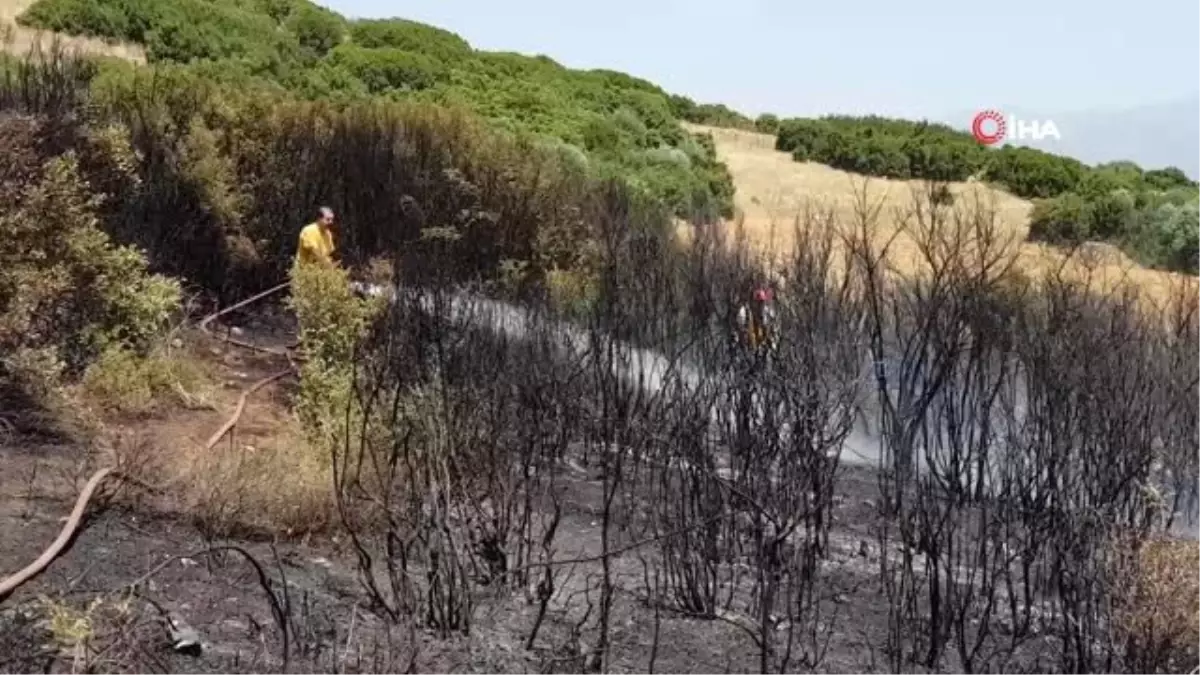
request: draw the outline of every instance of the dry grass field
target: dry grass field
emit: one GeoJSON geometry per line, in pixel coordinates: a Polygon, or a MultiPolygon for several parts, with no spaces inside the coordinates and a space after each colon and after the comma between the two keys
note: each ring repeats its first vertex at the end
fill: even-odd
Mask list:
{"type": "MultiPolygon", "coordinates": [[[[837,223],[852,224],[864,190],[868,204],[880,206],[880,235],[890,237],[905,219],[904,214],[911,209],[914,191],[920,188],[920,182],[871,178],[855,175],[813,162],[795,162],[788,153],[776,151],[772,135],[737,130],[684,124],[691,131],[712,133],[720,159],[730,168],[737,190],[734,204],[748,242],[763,252],[790,250],[794,222],[810,209],[817,213],[832,213],[837,223]]],[[[1064,254],[1047,246],[1024,242],[1032,203],[979,183],[958,183],[950,186],[958,204],[969,207],[977,203],[994,211],[1001,230],[1005,232],[1022,269],[1035,276],[1040,272],[1064,264],[1064,254]]],[[[1115,248],[1107,245],[1089,245],[1066,262],[1066,269],[1079,274],[1089,270],[1098,284],[1109,287],[1125,281],[1136,285],[1157,301],[1164,300],[1183,285],[1195,288],[1195,278],[1142,268],[1115,248]]],[[[919,260],[913,239],[901,231],[892,247],[892,263],[903,273],[912,273],[919,260]]]]}
{"type": "Polygon", "coordinates": [[[136,45],[112,43],[90,38],[61,36],[43,31],[34,30],[17,25],[16,18],[32,4],[35,0],[0,0],[0,48],[5,52],[21,55],[26,54],[39,43],[46,48],[56,36],[70,49],[77,49],[85,53],[117,57],[140,63],[145,63],[144,49],[136,45]]]}

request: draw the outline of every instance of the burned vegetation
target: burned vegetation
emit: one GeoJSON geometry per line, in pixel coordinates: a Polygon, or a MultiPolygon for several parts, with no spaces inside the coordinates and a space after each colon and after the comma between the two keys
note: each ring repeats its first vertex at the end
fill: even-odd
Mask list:
{"type": "MultiPolygon", "coordinates": [[[[303,355],[285,399],[301,430],[292,450],[305,463],[252,465],[258,480],[235,483],[240,501],[207,502],[150,456],[165,450],[129,444],[112,449],[124,481],[93,505],[96,516],[47,574],[0,597],[0,668],[108,671],[713,671],[1186,672],[1197,664],[1196,545],[1178,533],[1195,530],[1198,299],[1186,282],[1160,307],[1128,285],[1089,277],[1087,264],[1029,271],[985,203],[947,203],[937,182],[914,193],[899,234],[884,236],[864,190],[854,219],[842,221],[816,207],[795,223],[795,249],[760,260],[722,226],[698,217],[682,242],[669,212],[625,184],[581,176],[519,144],[480,140],[469,119],[415,107],[334,109],[282,101],[268,125],[249,101],[183,119],[181,111],[196,103],[175,85],[83,95],[67,61],[8,75],[0,136],[22,165],[2,175],[18,207],[6,215],[33,237],[54,203],[40,194],[106,194],[70,212],[147,251],[155,270],[180,275],[227,302],[275,281],[286,265],[292,204],[328,198],[346,219],[348,256],[392,268],[390,301],[356,299],[338,271],[293,280],[291,301],[303,355]],[[745,352],[731,335],[737,303],[765,276],[776,289],[779,346],[765,358],[745,352]],[[270,509],[241,507],[300,478],[301,467],[319,478],[320,499],[289,502],[285,528],[270,509]]],[[[50,257],[0,269],[0,302],[11,317],[23,283],[79,267],[50,257]]],[[[26,331],[0,324],[0,343],[12,352],[92,333],[68,322],[50,325],[33,346],[26,331]]],[[[5,525],[3,562],[19,568],[46,544],[5,525]]],[[[40,301],[68,309],[82,302],[50,283],[40,301]]]]}

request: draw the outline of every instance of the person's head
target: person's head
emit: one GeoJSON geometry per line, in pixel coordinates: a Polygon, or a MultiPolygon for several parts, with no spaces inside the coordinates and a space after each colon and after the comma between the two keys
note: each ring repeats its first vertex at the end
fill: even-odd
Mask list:
{"type": "Polygon", "coordinates": [[[758,303],[764,304],[770,302],[772,295],[770,288],[765,285],[759,285],[755,290],[753,294],[754,300],[758,303]]]}
{"type": "Polygon", "coordinates": [[[334,214],[331,208],[323,206],[318,209],[318,215],[317,222],[323,227],[327,228],[333,225],[334,219],[334,214]]]}

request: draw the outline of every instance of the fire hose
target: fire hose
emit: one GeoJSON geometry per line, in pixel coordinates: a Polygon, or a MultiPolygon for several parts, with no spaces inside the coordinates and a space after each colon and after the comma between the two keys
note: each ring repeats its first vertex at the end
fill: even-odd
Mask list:
{"type": "MultiPolygon", "coordinates": [[[[108,478],[130,479],[111,466],[98,469],[89,479],[80,493],[71,512],[56,538],[35,561],[14,574],[0,579],[0,602],[6,599],[18,588],[41,573],[64,552],[78,531],[90,501],[101,484],[108,478]]],[[[289,367],[259,380],[243,391],[232,415],[205,443],[204,450],[209,451],[236,426],[245,408],[249,396],[263,387],[295,371],[294,361],[302,361],[303,357],[294,354],[289,350],[272,349],[227,336],[219,338],[237,347],[288,357],[289,367]]],[[[205,317],[198,323],[198,328],[207,335],[215,338],[208,325],[217,318],[286,289],[290,282],[285,282],[205,317]]]]}

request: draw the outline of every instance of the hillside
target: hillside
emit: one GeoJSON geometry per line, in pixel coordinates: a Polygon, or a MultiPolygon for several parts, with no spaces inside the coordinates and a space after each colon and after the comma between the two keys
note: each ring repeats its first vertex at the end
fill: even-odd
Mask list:
{"type": "MultiPolygon", "coordinates": [[[[606,70],[577,71],[560,66],[548,57],[479,51],[450,31],[400,19],[352,21],[304,0],[237,2],[230,0],[189,0],[168,4],[139,0],[38,0],[21,16],[21,23],[51,30],[131,42],[145,48],[148,60],[155,63],[192,63],[207,76],[234,83],[270,82],[308,99],[425,101],[465,107],[504,130],[536,136],[596,176],[614,176],[667,203],[680,219],[730,217],[734,186],[703,137],[681,133],[678,121],[775,133],[774,146],[803,163],[815,162],[845,171],[891,179],[924,179],[959,182],[973,176],[1018,197],[1043,200],[1028,212],[1023,237],[1058,247],[1098,241],[1120,249],[1125,255],[1109,256],[1118,267],[1131,259],[1143,266],[1195,274],[1200,263],[1200,187],[1174,168],[1144,171],[1126,161],[1091,167],[1076,160],[1026,148],[985,149],[966,133],[943,125],[878,118],[781,119],[770,114],[753,121],[721,104],[700,104],[637,78],[606,70]]],[[[813,165],[816,175],[804,175],[802,193],[810,196],[825,187],[844,192],[813,165]]],[[[762,183],[748,175],[736,185],[742,192],[755,192],[762,183]]],[[[783,177],[793,173],[786,163],[774,162],[769,169],[783,177]]]]}
{"type": "MultiPolygon", "coordinates": [[[[793,223],[809,208],[819,212],[831,209],[841,223],[854,222],[859,191],[865,183],[869,203],[884,205],[879,215],[884,224],[894,228],[899,216],[911,208],[914,190],[918,190],[922,182],[854,174],[812,161],[796,161],[790,153],[775,150],[776,138],[768,134],[738,129],[686,124],[692,132],[713,134],[719,159],[729,167],[737,187],[734,204],[743,222],[748,240],[763,250],[790,251],[793,235],[793,223]]],[[[982,182],[954,182],[949,185],[958,203],[969,205],[977,202],[993,210],[1019,252],[1022,268],[1038,273],[1063,264],[1065,253],[1057,247],[1027,241],[1034,203],[982,182]]],[[[1144,268],[1114,246],[1094,245],[1085,248],[1094,256],[1075,256],[1067,267],[1079,270],[1085,259],[1099,264],[1094,271],[1098,283],[1108,284],[1133,282],[1161,300],[1167,298],[1179,283],[1194,283],[1193,276],[1144,268]]],[[[912,238],[903,234],[895,243],[893,262],[903,269],[917,261],[912,238]]]]}
{"type": "Polygon", "coordinates": [[[422,101],[468,108],[509,132],[536,136],[597,176],[619,176],[666,203],[684,218],[696,213],[728,216],[732,187],[720,167],[713,163],[711,149],[680,131],[667,94],[651,83],[612,71],[567,69],[547,57],[477,50],[451,31],[401,19],[351,21],[305,0],[236,2],[232,0],[184,0],[168,3],[145,0],[38,0],[19,18],[23,24],[60,32],[129,42],[145,47],[148,62],[159,64],[192,64],[211,77],[240,86],[280,85],[297,96],[343,103],[368,100],[422,101]]]}
{"type": "Polygon", "coordinates": [[[690,121],[746,131],[758,131],[774,134],[773,148],[790,153],[795,162],[820,164],[864,176],[898,180],[925,180],[954,183],[970,180],[983,182],[1016,196],[1034,201],[1026,233],[1029,240],[1065,247],[1099,243],[1114,246],[1143,266],[1195,275],[1200,269],[1200,186],[1176,166],[1146,170],[1130,161],[1112,161],[1092,166],[1073,158],[1032,148],[1004,144],[996,148],[984,146],[969,133],[940,123],[869,116],[863,117],[837,116],[784,119],[765,114],[753,121],[721,106],[683,105],[680,114],[690,121]]]}

